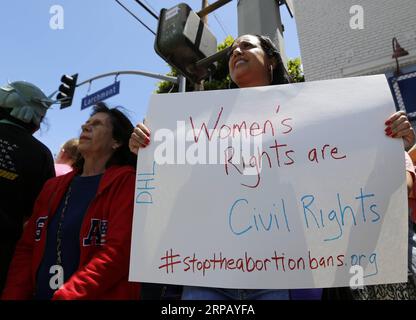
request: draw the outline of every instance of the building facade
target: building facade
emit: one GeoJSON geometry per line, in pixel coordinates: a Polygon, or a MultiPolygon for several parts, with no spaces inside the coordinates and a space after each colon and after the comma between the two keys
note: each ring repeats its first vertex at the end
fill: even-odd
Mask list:
{"type": "Polygon", "coordinates": [[[385,74],[388,80],[397,109],[405,109],[415,128],[416,124],[416,0],[294,0],[296,24],[298,31],[303,67],[306,81],[330,79],[377,74],[385,74]],[[393,38],[397,39],[401,47],[407,51],[407,55],[398,58],[401,74],[396,74],[396,61],[393,57],[393,38]]]}
{"type": "Polygon", "coordinates": [[[305,76],[306,80],[317,80],[384,73],[392,72],[396,66],[395,61],[392,57],[392,42],[393,36],[397,38],[401,46],[409,52],[408,56],[400,58],[400,66],[416,65],[416,0],[295,0],[295,16],[299,39],[305,76]],[[362,20],[360,15],[359,7],[362,7],[362,20]]]}

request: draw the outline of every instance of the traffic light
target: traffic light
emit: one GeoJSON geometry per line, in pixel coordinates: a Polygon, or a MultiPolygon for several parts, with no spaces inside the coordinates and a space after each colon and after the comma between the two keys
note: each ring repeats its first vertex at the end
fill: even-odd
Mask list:
{"type": "Polygon", "coordinates": [[[159,21],[155,45],[155,51],[167,62],[192,82],[197,83],[209,76],[210,69],[214,68],[214,64],[208,65],[196,65],[196,62],[217,53],[217,41],[215,37],[197,14],[185,3],[181,3],[170,9],[162,9],[159,17],[159,21]]]}
{"type": "Polygon", "coordinates": [[[78,74],[71,75],[73,76],[64,75],[60,78],[62,83],[59,87],[59,92],[56,98],[60,101],[61,105],[61,109],[71,106],[75,91],[77,80],[78,74]]]}

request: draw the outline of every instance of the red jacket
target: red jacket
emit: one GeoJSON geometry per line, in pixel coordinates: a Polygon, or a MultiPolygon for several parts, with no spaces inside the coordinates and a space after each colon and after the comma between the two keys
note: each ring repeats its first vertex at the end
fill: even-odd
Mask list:
{"type": "MultiPolygon", "coordinates": [[[[80,231],[80,260],[78,269],[54,294],[53,299],[138,299],[140,292],[140,284],[128,282],[128,277],[135,184],[135,172],[133,168],[126,166],[112,166],[105,171],[98,188],[96,196],[92,201],[84,217],[80,231]],[[94,237],[99,232],[101,237],[94,237]],[[90,240],[85,244],[84,239],[90,240]]],[[[32,299],[35,290],[36,274],[44,253],[48,226],[48,222],[55,213],[76,172],[71,172],[65,175],[47,180],[35,204],[34,211],[17,246],[9,271],[7,282],[1,298],[5,299],[32,299]]]]}

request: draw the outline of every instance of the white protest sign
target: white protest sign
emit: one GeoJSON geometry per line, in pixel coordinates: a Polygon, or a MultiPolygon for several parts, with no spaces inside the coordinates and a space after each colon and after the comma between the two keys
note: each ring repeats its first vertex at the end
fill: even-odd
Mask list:
{"type": "Polygon", "coordinates": [[[384,121],[396,110],[384,75],[288,85],[152,96],[146,122],[152,133],[150,146],[139,151],[130,268],[130,281],[230,288],[305,288],[339,286],[349,286],[358,266],[362,267],[364,285],[383,283],[404,282],[407,278],[407,202],[403,144],[400,140],[386,137],[384,121]]]}

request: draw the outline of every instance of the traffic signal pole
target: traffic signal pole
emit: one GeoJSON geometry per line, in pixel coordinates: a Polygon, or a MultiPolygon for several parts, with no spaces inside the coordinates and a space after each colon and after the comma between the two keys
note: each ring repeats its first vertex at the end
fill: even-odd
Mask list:
{"type": "Polygon", "coordinates": [[[178,83],[179,85],[178,92],[186,92],[186,77],[185,77],[181,75],[179,75],[178,78],[178,83]]]}
{"type": "Polygon", "coordinates": [[[240,36],[244,34],[256,34],[269,36],[278,48],[285,66],[287,60],[285,50],[283,34],[284,30],[281,19],[280,10],[280,3],[286,3],[285,1],[267,0],[239,0],[237,5],[238,15],[238,35],[240,36]]]}
{"type": "MultiPolygon", "coordinates": [[[[197,13],[203,23],[206,24],[208,23],[208,14],[228,3],[232,1],[233,0],[220,0],[215,2],[210,5],[209,6],[208,0],[202,0],[201,10],[197,13]]],[[[221,56],[223,55],[218,56],[217,54],[212,55],[214,56],[208,57],[197,62],[196,66],[210,65],[206,62],[212,61],[212,63],[218,60],[219,59],[212,59],[212,57],[219,58],[223,57],[221,56]]],[[[199,83],[195,83],[194,86],[195,91],[203,91],[204,89],[204,82],[203,80],[199,83]]]]}
{"type": "MultiPolygon", "coordinates": [[[[198,83],[195,83],[194,86],[194,90],[197,91],[203,91],[204,89],[204,80],[202,80],[198,83]]],[[[204,11],[208,6],[208,0],[202,0],[201,10],[200,12],[204,11]]],[[[206,14],[202,16],[200,16],[201,20],[204,24],[207,24],[208,22],[208,15],[206,14]]]]}

